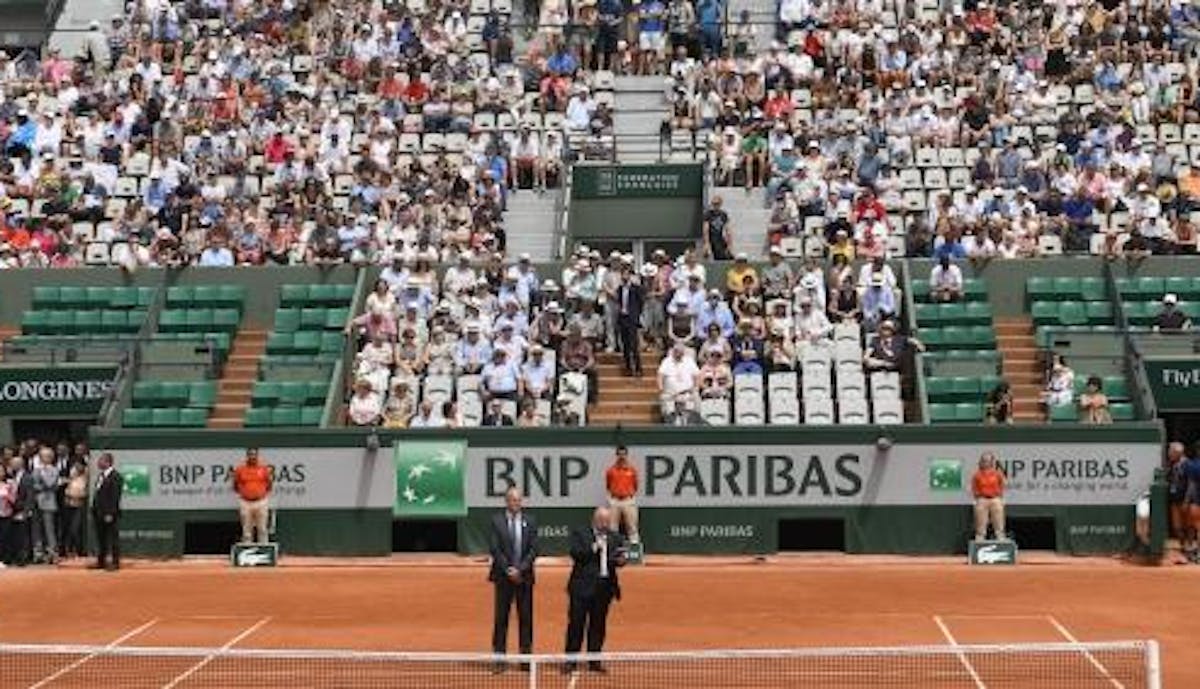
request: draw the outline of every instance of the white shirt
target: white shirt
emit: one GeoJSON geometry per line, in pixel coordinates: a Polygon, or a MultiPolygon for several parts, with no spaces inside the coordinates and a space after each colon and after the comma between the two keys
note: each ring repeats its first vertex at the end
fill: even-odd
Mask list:
{"type": "Polygon", "coordinates": [[[930,282],[934,287],[945,288],[952,288],[957,290],[961,290],[963,285],[963,277],[961,269],[956,265],[951,264],[945,270],[940,264],[934,266],[930,274],[930,282]]]}
{"type": "Polygon", "coordinates": [[[681,394],[690,392],[695,389],[696,378],[700,370],[692,359],[685,356],[677,361],[673,355],[665,358],[661,363],[658,371],[661,390],[664,395],[675,397],[681,394]]]}

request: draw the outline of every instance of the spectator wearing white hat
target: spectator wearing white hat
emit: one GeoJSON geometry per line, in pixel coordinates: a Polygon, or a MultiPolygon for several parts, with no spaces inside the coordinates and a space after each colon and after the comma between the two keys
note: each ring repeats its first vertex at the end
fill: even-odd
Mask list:
{"type": "Polygon", "coordinates": [[[1192,321],[1178,306],[1178,296],[1172,292],[1164,295],[1160,312],[1155,317],[1153,323],[1154,330],[1160,332],[1183,332],[1192,330],[1192,321]]]}

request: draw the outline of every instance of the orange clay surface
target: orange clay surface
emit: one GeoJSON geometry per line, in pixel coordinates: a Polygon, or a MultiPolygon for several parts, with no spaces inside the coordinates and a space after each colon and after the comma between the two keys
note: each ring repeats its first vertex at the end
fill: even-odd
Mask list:
{"type": "MultiPolygon", "coordinates": [[[[747,559],[663,558],[623,572],[624,599],[613,607],[607,651],[632,651],[823,646],[946,645],[948,632],[960,644],[1069,641],[1156,639],[1161,643],[1166,687],[1200,687],[1200,645],[1195,637],[1200,614],[1200,567],[1140,567],[1105,559],[1029,558],[1016,568],[970,568],[958,559],[832,556],[775,557],[759,564],[747,559]]],[[[483,561],[449,556],[360,560],[286,559],[279,569],[233,570],[223,561],[128,562],[120,573],[94,572],[74,566],[0,571],[0,643],[32,643],[149,646],[487,652],[490,644],[492,591],[483,561]]],[[[535,604],[535,653],[560,653],[564,639],[567,563],[560,558],[544,558],[539,565],[535,604]]],[[[16,664],[0,659],[0,688],[77,686],[67,680],[104,659],[89,660],[48,682],[49,677],[81,658],[20,658],[16,664]]],[[[145,686],[242,686],[233,682],[188,683],[219,666],[217,662],[174,685],[169,684],[202,657],[159,660],[145,686]]],[[[441,682],[430,679],[392,686],[502,686],[478,681],[441,682]]],[[[95,686],[143,686],[119,673],[95,686]]],[[[951,663],[961,687],[976,686],[959,664],[951,663]]],[[[327,686],[315,674],[286,686],[327,686]]],[[[516,671],[506,673],[514,686],[525,686],[516,671]]],[[[516,645],[514,619],[509,643],[516,645]]]]}

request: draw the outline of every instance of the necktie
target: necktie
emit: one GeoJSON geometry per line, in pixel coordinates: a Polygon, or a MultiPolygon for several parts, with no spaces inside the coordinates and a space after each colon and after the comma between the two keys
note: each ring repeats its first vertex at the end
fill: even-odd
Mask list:
{"type": "Polygon", "coordinates": [[[628,308],[629,290],[627,286],[622,286],[621,290],[622,298],[622,314],[628,314],[628,308]]]}
{"type": "Polygon", "coordinates": [[[518,519],[516,516],[510,516],[510,532],[514,550],[513,555],[513,561],[514,565],[520,560],[521,554],[520,531],[518,519]]]}
{"type": "Polygon", "coordinates": [[[607,578],[609,575],[607,557],[607,538],[601,535],[600,562],[600,578],[607,578]]]}

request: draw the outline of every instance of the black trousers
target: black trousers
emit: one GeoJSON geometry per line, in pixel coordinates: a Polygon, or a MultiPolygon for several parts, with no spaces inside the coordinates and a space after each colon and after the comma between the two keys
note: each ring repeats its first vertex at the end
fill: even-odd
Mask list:
{"type": "Polygon", "coordinates": [[[6,564],[11,564],[12,558],[11,527],[11,519],[6,517],[0,517],[0,563],[6,564]]]}
{"type": "Polygon", "coordinates": [[[113,566],[120,566],[120,553],[118,531],[118,519],[114,517],[112,521],[106,522],[100,514],[93,514],[97,537],[97,563],[103,567],[110,558],[113,566]]]}
{"type": "Polygon", "coordinates": [[[62,534],[60,538],[60,547],[67,556],[84,554],[83,531],[83,525],[84,507],[64,507],[60,521],[62,528],[62,534]]]}
{"type": "Polygon", "coordinates": [[[637,321],[629,317],[619,316],[617,324],[617,333],[619,340],[619,345],[621,349],[626,370],[637,373],[642,370],[638,333],[639,325],[637,321]]]}
{"type": "Polygon", "coordinates": [[[20,566],[28,565],[32,559],[32,540],[31,523],[32,515],[28,512],[24,521],[13,518],[9,520],[8,535],[7,533],[9,564],[20,566]]]}
{"type": "Polygon", "coordinates": [[[565,649],[566,653],[577,653],[582,649],[586,630],[586,649],[588,653],[597,653],[602,651],[606,634],[607,616],[612,599],[612,592],[608,582],[599,582],[592,596],[571,595],[569,599],[568,622],[565,649]]]}
{"type": "Polygon", "coordinates": [[[523,654],[532,653],[533,637],[533,583],[524,580],[519,584],[514,584],[507,579],[503,579],[494,583],[495,596],[493,638],[493,651],[497,653],[506,653],[507,638],[511,609],[515,603],[518,619],[518,651],[523,654]]]}

